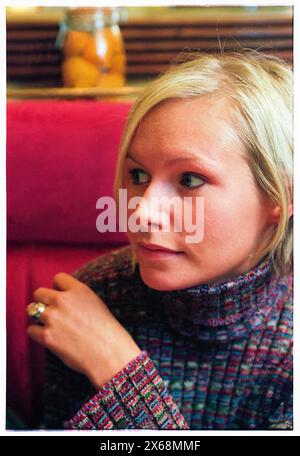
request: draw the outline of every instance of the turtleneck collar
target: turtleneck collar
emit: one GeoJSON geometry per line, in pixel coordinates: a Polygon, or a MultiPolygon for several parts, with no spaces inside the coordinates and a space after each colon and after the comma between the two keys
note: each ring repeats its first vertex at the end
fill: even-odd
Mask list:
{"type": "Polygon", "coordinates": [[[160,301],[163,305],[163,312],[165,320],[174,330],[186,336],[209,342],[226,342],[244,337],[251,331],[259,326],[273,308],[274,300],[269,300],[269,289],[272,267],[270,260],[264,260],[251,271],[221,283],[201,285],[180,290],[158,291],[160,301]]]}

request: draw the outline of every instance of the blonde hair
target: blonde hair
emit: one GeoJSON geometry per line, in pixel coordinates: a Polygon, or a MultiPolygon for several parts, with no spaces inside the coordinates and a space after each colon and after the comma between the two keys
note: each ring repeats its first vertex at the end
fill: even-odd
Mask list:
{"type": "MultiPolygon", "coordinates": [[[[292,254],[293,250],[292,225],[293,221],[288,212],[292,197],[293,147],[293,122],[292,71],[289,65],[277,58],[254,52],[217,55],[199,54],[191,60],[172,66],[164,73],[149,83],[134,104],[130,112],[121,142],[114,185],[115,198],[118,202],[118,190],[124,186],[123,174],[124,161],[129,145],[140,122],[149,110],[165,100],[174,99],[185,99],[208,94],[218,94],[230,101],[235,116],[239,123],[239,127],[236,132],[244,145],[251,170],[260,188],[280,209],[280,219],[266,247],[254,255],[261,259],[266,256],[272,259],[274,268],[277,273],[288,273],[292,268],[292,254]]],[[[133,257],[133,268],[137,258],[133,257]]]]}

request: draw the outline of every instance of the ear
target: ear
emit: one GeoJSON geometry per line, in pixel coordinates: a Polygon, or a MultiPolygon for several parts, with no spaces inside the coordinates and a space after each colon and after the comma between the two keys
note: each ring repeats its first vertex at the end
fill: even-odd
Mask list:
{"type": "MultiPolygon", "coordinates": [[[[272,224],[278,224],[279,222],[281,211],[281,210],[280,206],[275,206],[272,210],[271,216],[271,220],[270,220],[272,224]]],[[[288,207],[288,217],[290,218],[293,214],[293,203],[291,202],[288,207]]]]}

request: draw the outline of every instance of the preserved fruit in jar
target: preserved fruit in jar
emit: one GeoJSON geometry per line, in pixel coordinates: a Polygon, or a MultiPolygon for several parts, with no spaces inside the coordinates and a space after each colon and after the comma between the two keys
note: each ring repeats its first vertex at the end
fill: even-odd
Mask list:
{"type": "Polygon", "coordinates": [[[125,83],[125,78],[126,60],[123,39],[118,23],[119,16],[116,8],[71,8],[67,13],[64,20],[61,25],[59,34],[57,40],[57,44],[62,50],[63,54],[62,73],[64,86],[69,87],[99,87],[110,88],[123,86],[125,83]]]}

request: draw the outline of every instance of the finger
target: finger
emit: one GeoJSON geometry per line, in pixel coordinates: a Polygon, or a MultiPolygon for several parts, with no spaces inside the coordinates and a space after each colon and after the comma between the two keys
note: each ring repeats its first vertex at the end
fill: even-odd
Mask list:
{"type": "Polygon", "coordinates": [[[29,326],[28,325],[27,332],[28,336],[33,340],[43,345],[44,346],[46,346],[46,343],[44,333],[45,330],[43,326],[33,324],[29,326]]]}
{"type": "Polygon", "coordinates": [[[48,318],[48,310],[46,305],[44,309],[42,312],[41,312],[38,318],[35,318],[30,315],[30,311],[36,311],[36,302],[33,302],[29,304],[26,309],[28,317],[36,323],[41,323],[45,324],[47,322],[48,318]]]}
{"type": "Polygon", "coordinates": [[[39,287],[33,294],[33,297],[34,301],[39,301],[49,306],[49,305],[54,304],[57,297],[58,292],[57,291],[50,288],[43,287],[39,287]]]}
{"type": "Polygon", "coordinates": [[[81,283],[80,282],[72,276],[69,274],[62,272],[55,274],[53,281],[54,286],[58,289],[64,291],[66,291],[77,286],[81,283]]]}

